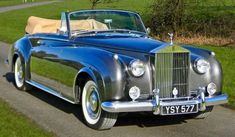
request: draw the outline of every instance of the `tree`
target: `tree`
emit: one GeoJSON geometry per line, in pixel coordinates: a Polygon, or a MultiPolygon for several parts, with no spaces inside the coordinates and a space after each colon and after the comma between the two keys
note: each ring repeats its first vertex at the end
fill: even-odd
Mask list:
{"type": "MultiPolygon", "coordinates": [[[[91,4],[91,9],[95,9],[95,8],[98,4],[102,2],[102,0],[90,0],[91,4]]],[[[118,0],[103,0],[103,3],[111,3],[115,1],[116,2],[120,1],[118,0]]]]}
{"type": "Polygon", "coordinates": [[[91,4],[91,9],[95,9],[96,5],[100,3],[102,1],[100,0],[90,0],[90,1],[92,5],[91,4]]]}
{"type": "Polygon", "coordinates": [[[148,22],[148,23],[152,29],[155,34],[159,34],[160,37],[166,36],[169,32],[173,32],[176,36],[177,34],[178,28],[181,26],[183,18],[184,10],[185,0],[155,0],[151,6],[151,11],[149,16],[150,18],[148,22]]]}

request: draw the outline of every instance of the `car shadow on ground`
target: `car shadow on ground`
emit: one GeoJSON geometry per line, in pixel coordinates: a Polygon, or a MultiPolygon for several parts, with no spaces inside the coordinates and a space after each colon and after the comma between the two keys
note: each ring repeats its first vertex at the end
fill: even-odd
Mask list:
{"type": "Polygon", "coordinates": [[[14,73],[9,72],[7,73],[6,74],[1,77],[4,77],[5,78],[7,82],[14,84],[14,73]]]}
{"type": "Polygon", "coordinates": [[[141,113],[128,113],[127,115],[119,117],[117,122],[115,126],[125,126],[136,125],[143,128],[146,127],[164,126],[165,125],[172,125],[186,123],[188,122],[186,121],[188,118],[182,115],[174,116],[160,116],[154,115],[150,112],[145,114],[141,113]]]}
{"type": "MultiPolygon", "coordinates": [[[[115,125],[116,127],[121,126],[132,126],[136,125],[136,126],[144,128],[144,127],[161,126],[174,124],[178,124],[187,123],[187,121],[185,121],[189,118],[183,115],[175,116],[156,116],[151,113],[121,113],[119,116],[117,121],[115,125]]],[[[41,90],[36,88],[32,88],[32,90],[26,92],[33,96],[43,101],[52,106],[69,114],[72,114],[77,117],[80,121],[84,123],[84,121],[81,107],[82,106],[78,105],[71,104],[59,98],[52,95],[41,90]]],[[[12,73],[7,73],[2,77],[5,77],[7,81],[13,85],[14,83],[14,74],[12,73]]]]}

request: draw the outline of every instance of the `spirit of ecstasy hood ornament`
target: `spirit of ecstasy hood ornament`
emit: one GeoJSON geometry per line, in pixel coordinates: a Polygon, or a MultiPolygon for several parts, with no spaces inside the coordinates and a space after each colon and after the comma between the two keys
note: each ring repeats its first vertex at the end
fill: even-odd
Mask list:
{"type": "Polygon", "coordinates": [[[173,38],[174,34],[172,33],[168,33],[169,37],[170,35],[170,41],[171,39],[170,45],[173,45],[173,38]]]}

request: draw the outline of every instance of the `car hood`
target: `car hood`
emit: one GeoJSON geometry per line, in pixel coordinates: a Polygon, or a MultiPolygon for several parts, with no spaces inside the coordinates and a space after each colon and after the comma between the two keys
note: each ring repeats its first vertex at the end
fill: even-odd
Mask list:
{"type": "Polygon", "coordinates": [[[160,49],[165,47],[169,45],[170,44],[161,41],[155,40],[149,38],[135,37],[95,37],[77,37],[75,40],[75,42],[86,45],[92,45],[101,47],[105,48],[109,48],[122,50],[138,52],[151,53],[151,52],[157,50],[155,49],[160,49]]]}

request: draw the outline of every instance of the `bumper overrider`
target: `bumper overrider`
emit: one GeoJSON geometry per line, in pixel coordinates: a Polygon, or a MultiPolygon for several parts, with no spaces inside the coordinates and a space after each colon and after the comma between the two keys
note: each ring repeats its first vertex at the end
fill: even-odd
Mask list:
{"type": "Polygon", "coordinates": [[[133,101],[112,101],[102,102],[101,106],[103,110],[109,112],[113,113],[124,112],[138,112],[151,111],[156,115],[164,115],[161,110],[164,106],[168,106],[187,105],[197,105],[198,109],[198,111],[205,111],[207,106],[212,106],[227,103],[228,101],[228,96],[225,94],[218,95],[209,97],[205,97],[204,91],[199,94],[197,98],[174,98],[167,100],[163,100],[159,98],[159,94],[158,92],[154,92],[154,94],[153,99],[149,100],[133,101]]]}

